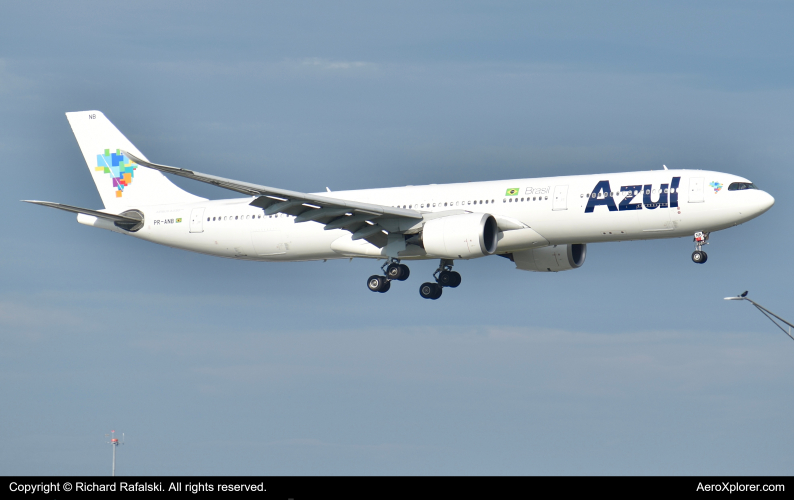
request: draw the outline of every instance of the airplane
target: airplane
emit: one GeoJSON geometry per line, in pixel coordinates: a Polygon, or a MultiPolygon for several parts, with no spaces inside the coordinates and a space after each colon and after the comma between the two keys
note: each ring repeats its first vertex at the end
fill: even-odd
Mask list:
{"type": "Polygon", "coordinates": [[[96,110],[65,113],[105,207],[97,210],[37,200],[21,200],[75,213],[79,223],[190,251],[234,259],[275,262],[363,258],[383,260],[381,272],[366,279],[369,291],[385,293],[394,281],[405,281],[411,273],[405,261],[439,259],[433,279],[420,285],[421,298],[437,300],[445,289],[460,286],[462,276],[453,269],[454,262],[496,255],[511,260],[517,269],[538,272],[558,272],[582,267],[590,243],[694,236],[693,262],[703,265],[709,256],[702,249],[712,232],[727,229],[757,217],[773,207],[774,198],[743,177],[714,171],[669,169],[601,174],[518,179],[344,191],[306,193],[233,180],[180,167],[151,163],[101,112],[96,110]],[[164,173],[219,186],[246,196],[242,198],[211,200],[188,193],[171,182],[164,173]]]}

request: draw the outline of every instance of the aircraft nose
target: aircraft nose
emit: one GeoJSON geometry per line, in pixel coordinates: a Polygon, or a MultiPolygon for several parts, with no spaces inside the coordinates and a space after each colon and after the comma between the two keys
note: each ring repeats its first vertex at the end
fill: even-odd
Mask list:
{"type": "Polygon", "coordinates": [[[768,211],[774,204],[775,200],[771,195],[766,192],[758,190],[751,199],[748,199],[748,205],[747,209],[752,213],[752,217],[756,217],[768,211]]]}
{"type": "Polygon", "coordinates": [[[766,212],[768,210],[774,205],[775,201],[774,197],[764,191],[762,198],[759,204],[760,213],[766,212]]]}

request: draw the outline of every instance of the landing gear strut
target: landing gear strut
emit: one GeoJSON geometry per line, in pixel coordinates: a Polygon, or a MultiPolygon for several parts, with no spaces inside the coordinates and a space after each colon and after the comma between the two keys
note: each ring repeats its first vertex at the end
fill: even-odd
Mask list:
{"type": "Polygon", "coordinates": [[[444,287],[456,288],[461,282],[461,276],[459,273],[452,271],[453,264],[453,260],[449,259],[441,259],[439,267],[433,274],[436,283],[427,282],[420,285],[420,294],[423,298],[435,300],[441,296],[444,287]]]}
{"type": "Polygon", "coordinates": [[[409,277],[410,273],[410,269],[405,265],[400,263],[399,259],[389,258],[381,268],[384,274],[383,276],[379,275],[374,275],[369,277],[367,283],[367,287],[374,292],[384,293],[390,289],[392,280],[403,281],[409,277]]]}
{"type": "Polygon", "coordinates": [[[696,250],[692,253],[692,261],[698,264],[702,264],[706,262],[708,258],[706,252],[701,250],[703,245],[708,245],[709,233],[707,232],[697,232],[694,236],[695,246],[696,250]]]}

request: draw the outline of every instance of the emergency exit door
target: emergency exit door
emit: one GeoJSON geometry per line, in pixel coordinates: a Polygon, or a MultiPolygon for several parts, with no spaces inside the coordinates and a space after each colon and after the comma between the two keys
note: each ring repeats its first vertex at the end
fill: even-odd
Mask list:
{"type": "Polygon", "coordinates": [[[563,210],[567,210],[567,199],[568,185],[562,186],[555,186],[553,201],[553,211],[563,210]]]}
{"type": "Polygon", "coordinates": [[[195,208],[191,211],[190,228],[190,233],[199,233],[203,232],[203,215],[205,208],[195,208]]]}
{"type": "Polygon", "coordinates": [[[704,179],[703,177],[694,177],[689,179],[689,190],[688,203],[700,203],[704,202],[704,193],[703,189],[704,179]]]}

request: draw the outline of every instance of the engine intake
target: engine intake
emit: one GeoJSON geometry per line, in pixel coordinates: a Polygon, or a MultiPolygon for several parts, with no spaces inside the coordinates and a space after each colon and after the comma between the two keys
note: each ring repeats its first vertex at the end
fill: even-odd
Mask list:
{"type": "Polygon", "coordinates": [[[426,252],[438,257],[450,259],[471,259],[493,254],[497,246],[498,225],[494,217],[490,214],[478,213],[468,213],[470,214],[454,215],[430,220],[423,225],[422,240],[426,252]]]}

